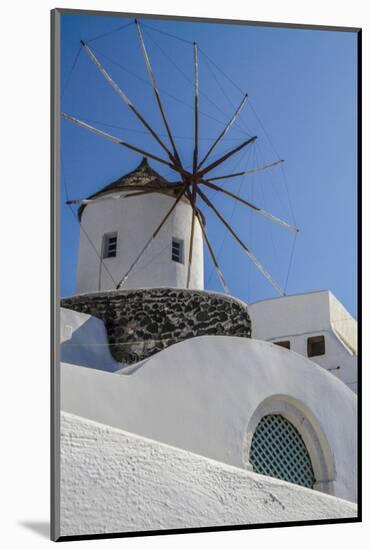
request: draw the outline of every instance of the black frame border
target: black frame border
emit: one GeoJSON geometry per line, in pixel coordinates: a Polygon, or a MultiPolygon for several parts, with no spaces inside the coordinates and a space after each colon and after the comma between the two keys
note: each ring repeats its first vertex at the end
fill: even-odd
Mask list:
{"type": "Polygon", "coordinates": [[[51,150],[51,232],[50,236],[51,278],[51,343],[50,432],[51,487],[50,492],[50,539],[56,542],[165,535],[290,527],[294,526],[325,525],[362,522],[362,28],[307,24],[279,23],[269,22],[153,14],[61,8],[56,8],[51,11],[51,94],[50,98],[51,114],[51,150]],[[63,536],[59,535],[60,496],[59,492],[60,470],[60,390],[59,365],[59,251],[60,221],[59,217],[60,163],[60,124],[59,120],[60,106],[59,102],[60,82],[60,17],[64,14],[75,14],[97,16],[167,20],[253,26],[274,27],[280,28],[345,32],[357,33],[357,255],[357,282],[358,326],[358,399],[357,403],[358,425],[357,454],[358,476],[357,517],[322,520],[312,520],[284,522],[192,528],[172,529],[63,536]]]}

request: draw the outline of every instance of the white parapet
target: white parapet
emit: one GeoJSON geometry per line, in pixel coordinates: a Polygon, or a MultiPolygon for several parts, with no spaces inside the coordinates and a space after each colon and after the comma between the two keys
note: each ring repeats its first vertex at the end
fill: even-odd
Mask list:
{"type": "Polygon", "coordinates": [[[357,509],[355,505],[340,499],[265,476],[259,475],[212,460],[70,414],[62,413],[61,426],[61,508],[60,535],[78,535],[237,525],[356,517],[357,509]]]}
{"type": "Polygon", "coordinates": [[[60,312],[60,357],[62,362],[79,365],[81,367],[87,367],[91,369],[98,369],[102,371],[113,372],[122,368],[124,364],[114,361],[111,355],[105,327],[103,321],[91,315],[90,315],[61,307],[60,312]]]}

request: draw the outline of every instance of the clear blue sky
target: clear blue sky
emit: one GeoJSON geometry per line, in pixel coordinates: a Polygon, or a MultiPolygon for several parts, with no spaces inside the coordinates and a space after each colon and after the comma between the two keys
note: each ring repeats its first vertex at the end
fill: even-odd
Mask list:
{"type": "MultiPolygon", "coordinates": [[[[249,95],[249,100],[238,123],[215,152],[215,158],[253,134],[258,136],[257,141],[216,170],[213,176],[255,167],[280,158],[285,159],[284,170],[279,165],[270,171],[224,182],[222,186],[299,227],[290,270],[289,266],[294,237],[286,230],[220,193],[210,192],[209,196],[237,232],[272,275],[289,294],[330,289],[355,316],[357,275],[356,226],[357,184],[356,143],[356,33],[351,33],[143,19],[144,36],[167,115],[184,164],[192,163],[193,116],[191,107],[193,99],[193,54],[192,45],[152,30],[159,30],[199,44],[200,102],[200,150],[205,151],[241,100],[241,93],[232,82],[249,95]]],[[[81,39],[88,40],[130,22],[122,18],[74,15],[62,15],[62,110],[162,157],[162,151],[104,79],[82,50],[71,75],[71,70],[81,39]]],[[[66,296],[74,293],[79,233],[78,224],[65,203],[65,180],[70,198],[84,198],[134,168],[141,160],[140,156],[63,120],[62,125],[62,194],[61,293],[66,296]]],[[[116,81],[158,132],[164,132],[142,56],[134,25],[91,41],[92,49],[116,81]]],[[[209,209],[205,206],[208,233],[218,255],[219,262],[232,294],[248,302],[275,296],[275,292],[209,209]]],[[[205,288],[221,290],[208,253],[205,248],[205,288]]],[[[177,179],[168,169],[153,161],[153,167],[173,182],[177,179]]]]}

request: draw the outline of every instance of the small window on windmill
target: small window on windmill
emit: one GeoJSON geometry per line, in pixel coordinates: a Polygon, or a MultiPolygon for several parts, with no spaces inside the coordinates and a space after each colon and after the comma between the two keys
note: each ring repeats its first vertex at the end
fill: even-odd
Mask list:
{"type": "Polygon", "coordinates": [[[117,253],[117,232],[113,232],[115,233],[109,233],[104,235],[103,238],[103,244],[102,248],[103,252],[103,258],[109,258],[116,257],[117,253]]]}
{"type": "Polygon", "coordinates": [[[308,357],[320,356],[325,354],[325,337],[322,335],[318,336],[310,337],[307,340],[307,353],[308,357]]]}
{"type": "Polygon", "coordinates": [[[183,241],[179,239],[173,238],[172,241],[172,260],[179,263],[183,263],[183,241]]]}
{"type": "Polygon", "coordinates": [[[281,347],[288,349],[290,349],[290,341],[288,340],[284,341],[275,341],[274,344],[281,347]]]}

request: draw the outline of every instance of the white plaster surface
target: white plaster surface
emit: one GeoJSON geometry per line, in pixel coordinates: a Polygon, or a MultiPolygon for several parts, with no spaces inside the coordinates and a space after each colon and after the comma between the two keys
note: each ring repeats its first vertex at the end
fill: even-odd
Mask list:
{"type": "Polygon", "coordinates": [[[306,357],[307,353],[307,338],[320,335],[325,336],[325,355],[312,357],[311,360],[330,372],[345,383],[352,390],[357,394],[357,362],[357,322],[329,290],[281,297],[257,302],[249,306],[249,312],[252,322],[252,338],[270,341],[282,341],[289,340],[292,350],[306,357]]]}
{"type": "Polygon", "coordinates": [[[270,405],[286,417],[294,407],[298,412],[295,418],[297,428],[304,438],[306,432],[315,434],[307,439],[314,449],[323,451],[326,468],[318,467],[321,476],[328,469],[330,478],[316,481],[330,481],[330,492],[339,497],[356,502],[357,473],[356,468],[356,395],[347,386],[319,366],[298,354],[263,341],[235,337],[203,336],[176,344],[137,365],[121,370],[122,374],[108,373],[66,364],[61,365],[61,406],[62,410],[184,449],[240,468],[249,467],[246,443],[251,425],[263,403],[265,411],[270,405]]]}
{"type": "MultiPolygon", "coordinates": [[[[77,281],[76,294],[101,290],[108,290],[116,287],[109,274],[117,284],[130,267],[144,246],[174,203],[175,199],[159,192],[142,196],[119,199],[107,199],[87,205],[83,211],[82,222],[85,232],[89,235],[90,243],[83,231],[80,232],[77,281]],[[103,235],[112,232],[118,232],[117,257],[103,259],[109,273],[104,267],[93,248],[91,242],[97,251],[101,252],[103,235]]],[[[127,280],[124,287],[128,289],[162,287],[187,288],[187,261],[181,264],[171,260],[172,237],[184,240],[184,260],[188,258],[190,241],[192,208],[188,202],[180,201],[171,215],[150,246],[143,255],[127,280]]],[[[194,237],[191,276],[189,288],[204,289],[203,256],[203,243],[201,227],[196,219],[194,237]]]]}
{"type": "Polygon", "coordinates": [[[349,313],[337,298],[329,291],[330,320],[333,327],[336,332],[342,340],[344,344],[348,346],[349,350],[357,354],[358,351],[357,346],[357,333],[358,331],[357,322],[349,313]]]}
{"type": "Polygon", "coordinates": [[[62,413],[61,424],[61,535],[78,535],[109,532],[119,532],[215,526],[356,517],[356,506],[343,500],[268,477],[259,475],[198,456],[194,454],[69,414],[62,413]]]}
{"type": "Polygon", "coordinates": [[[112,372],[122,368],[124,364],[114,361],[110,352],[108,344],[106,331],[104,323],[96,317],[64,308],[60,308],[60,324],[61,340],[60,353],[61,361],[104,371],[112,372]]]}

